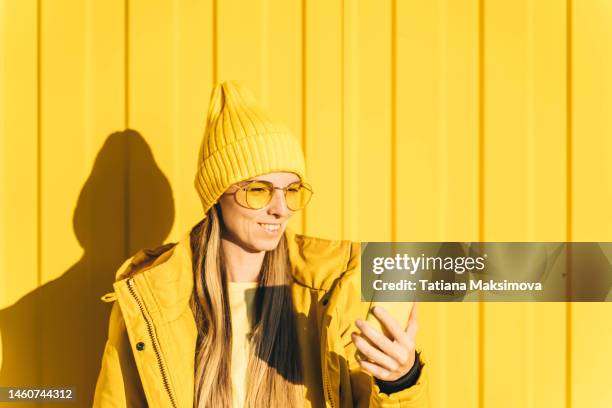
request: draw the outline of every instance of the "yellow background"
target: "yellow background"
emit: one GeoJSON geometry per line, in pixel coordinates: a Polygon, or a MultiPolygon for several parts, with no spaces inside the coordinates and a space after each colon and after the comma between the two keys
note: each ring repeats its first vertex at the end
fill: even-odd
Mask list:
{"type": "MultiPolygon", "coordinates": [[[[288,124],[304,144],[309,179],[316,192],[308,209],[294,221],[295,228],[312,235],[359,240],[452,241],[611,241],[612,229],[612,3],[608,0],[412,0],[368,1],[210,0],[0,0],[0,328],[3,346],[0,385],[75,385],[82,398],[91,394],[99,366],[110,305],[98,301],[109,290],[117,265],[140,247],[176,240],[202,216],[192,180],[211,87],[217,80],[238,79],[248,85],[275,116],[288,124]]],[[[422,304],[418,337],[431,365],[431,395],[435,407],[612,407],[612,304],[477,304],[422,304]]]]}

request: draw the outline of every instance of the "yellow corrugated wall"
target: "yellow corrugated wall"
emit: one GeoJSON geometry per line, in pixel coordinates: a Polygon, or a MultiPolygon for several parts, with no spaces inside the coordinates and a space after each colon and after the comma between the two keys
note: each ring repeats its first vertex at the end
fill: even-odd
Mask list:
{"type": "MultiPolygon", "coordinates": [[[[202,216],[192,182],[211,86],[220,79],[239,79],[252,88],[273,114],[286,122],[303,142],[309,178],[317,193],[295,227],[311,235],[359,240],[452,241],[612,241],[612,2],[605,0],[388,0],[300,0],[0,0],[0,316],[1,354],[0,385],[73,385],[84,402],[92,391],[105,338],[109,306],[97,299],[110,288],[116,266],[138,248],[177,239],[202,216]]],[[[431,395],[435,407],[612,407],[612,304],[422,304],[419,337],[431,365],[431,395]]]]}

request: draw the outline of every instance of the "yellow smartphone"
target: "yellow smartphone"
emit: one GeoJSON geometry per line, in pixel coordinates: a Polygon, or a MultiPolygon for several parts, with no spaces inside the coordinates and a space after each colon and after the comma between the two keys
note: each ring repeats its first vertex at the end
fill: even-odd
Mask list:
{"type": "Polygon", "coordinates": [[[392,339],[392,335],[384,328],[382,324],[373,312],[373,307],[378,306],[384,308],[400,325],[404,330],[407,328],[408,320],[414,304],[414,302],[372,302],[371,306],[366,317],[366,321],[376,329],[392,339]]]}
{"type": "MultiPolygon", "coordinates": [[[[402,302],[378,302],[374,301],[370,305],[367,316],[365,320],[374,328],[385,335],[390,339],[393,339],[393,337],[374,314],[372,309],[376,306],[379,306],[385,309],[401,326],[405,330],[407,327],[408,322],[414,303],[410,301],[402,302]]],[[[357,350],[355,356],[358,361],[361,360],[366,359],[359,350],[357,350]]],[[[366,336],[362,335],[362,337],[368,340],[366,336]]]]}

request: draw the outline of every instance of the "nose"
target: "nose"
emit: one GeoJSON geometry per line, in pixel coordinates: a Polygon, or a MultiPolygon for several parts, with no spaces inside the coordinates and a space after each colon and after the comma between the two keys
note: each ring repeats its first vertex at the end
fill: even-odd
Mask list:
{"type": "Polygon", "coordinates": [[[275,189],[275,191],[271,201],[268,207],[268,213],[276,216],[280,218],[288,215],[289,211],[288,207],[287,207],[284,195],[284,191],[279,189],[275,189]]]}

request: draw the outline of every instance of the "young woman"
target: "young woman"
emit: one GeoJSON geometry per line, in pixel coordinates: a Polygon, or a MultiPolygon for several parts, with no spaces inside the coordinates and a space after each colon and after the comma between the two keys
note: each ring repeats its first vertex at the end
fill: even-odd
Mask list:
{"type": "Polygon", "coordinates": [[[415,349],[416,307],[407,322],[398,322],[379,306],[372,311],[391,336],[387,337],[364,321],[370,304],[360,301],[360,244],[348,241],[334,241],[300,235],[287,228],[289,219],[309,202],[313,189],[305,182],[303,153],[292,135],[285,128],[271,121],[247,91],[231,81],[214,88],[208,115],[207,129],[200,151],[195,185],[204,208],[204,218],[177,243],[139,252],[118,268],[114,291],[102,297],[104,301],[114,302],[110,318],[109,333],[94,397],[94,407],[308,407],[348,407],[353,406],[424,407],[429,405],[426,387],[426,367],[415,349]]]}

